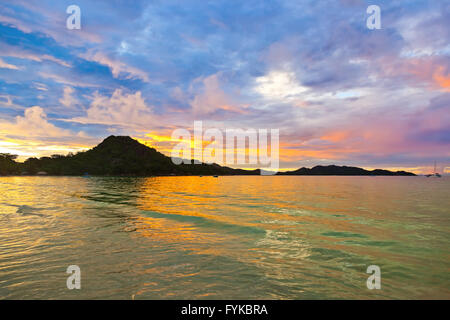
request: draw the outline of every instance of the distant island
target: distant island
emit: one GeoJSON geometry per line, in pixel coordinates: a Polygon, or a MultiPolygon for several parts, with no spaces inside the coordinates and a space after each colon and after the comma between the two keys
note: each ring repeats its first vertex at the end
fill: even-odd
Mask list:
{"type": "Polygon", "coordinates": [[[415,174],[410,172],[402,171],[392,171],[380,169],[370,170],[366,170],[358,167],[342,166],[331,165],[327,166],[319,166],[312,167],[311,169],[303,167],[294,171],[280,172],[279,171],[278,175],[348,175],[353,176],[357,175],[384,176],[415,176],[415,174]]]}
{"type": "MultiPolygon", "coordinates": [[[[260,175],[260,169],[253,170],[235,169],[215,164],[193,164],[193,160],[188,164],[175,165],[170,158],[154,149],[142,144],[128,136],[109,136],[97,146],[87,151],[66,155],[54,155],[50,157],[30,158],[22,163],[15,161],[17,156],[9,154],[0,154],[0,175],[37,175],[80,176],[84,175],[105,176],[167,176],[172,175],[179,176],[202,175],[260,175]]],[[[277,175],[351,175],[380,176],[415,176],[414,173],[402,171],[391,171],[378,169],[370,171],[355,167],[329,165],[331,166],[316,166],[312,168],[301,168],[297,170],[285,172],[278,172],[277,175]]]]}

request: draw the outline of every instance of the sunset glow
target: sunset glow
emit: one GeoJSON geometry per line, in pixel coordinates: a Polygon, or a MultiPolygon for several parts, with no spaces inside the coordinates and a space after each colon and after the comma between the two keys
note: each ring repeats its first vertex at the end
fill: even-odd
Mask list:
{"type": "Polygon", "coordinates": [[[81,30],[68,30],[65,25],[67,3],[50,1],[18,1],[0,4],[0,152],[17,154],[20,162],[28,158],[83,151],[96,145],[109,135],[128,135],[168,155],[177,141],[171,138],[172,131],[179,128],[191,129],[194,121],[202,121],[215,128],[272,128],[280,130],[280,170],[323,164],[352,165],[368,168],[399,168],[420,173],[427,172],[436,160],[440,172],[445,172],[450,162],[450,83],[449,34],[442,21],[446,20],[444,3],[420,1],[404,7],[400,2],[382,1],[383,28],[369,31],[361,18],[366,8],[364,1],[342,1],[298,4],[288,1],[254,6],[252,16],[248,16],[247,4],[239,3],[211,6],[200,12],[194,2],[183,5],[183,10],[166,15],[173,2],[143,3],[132,7],[125,3],[79,1],[83,16],[81,30]],[[180,26],[171,26],[173,17],[180,26]],[[225,7],[234,13],[230,17],[225,7]]]}

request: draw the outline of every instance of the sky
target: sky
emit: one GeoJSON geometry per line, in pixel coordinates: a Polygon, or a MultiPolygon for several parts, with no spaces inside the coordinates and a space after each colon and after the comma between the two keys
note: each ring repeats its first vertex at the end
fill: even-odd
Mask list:
{"type": "Polygon", "coordinates": [[[370,169],[383,168],[430,173],[436,160],[440,172],[450,173],[450,2],[445,0],[424,1],[364,0],[238,0],[131,1],[127,0],[69,1],[0,0],[0,152],[17,154],[22,159],[81,151],[93,147],[110,135],[128,135],[168,155],[175,142],[171,139],[172,131],[181,128],[192,129],[195,120],[209,128],[280,129],[280,166],[283,170],[322,164],[353,165],[370,169]],[[74,3],[81,9],[81,29],[68,29],[66,8],[74,3]],[[369,29],[366,24],[368,6],[374,4],[381,8],[381,29],[369,29]]]}

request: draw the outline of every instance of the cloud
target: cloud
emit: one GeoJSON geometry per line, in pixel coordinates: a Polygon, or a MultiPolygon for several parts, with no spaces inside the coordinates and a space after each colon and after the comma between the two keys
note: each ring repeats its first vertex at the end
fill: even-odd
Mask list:
{"type": "Polygon", "coordinates": [[[118,60],[113,59],[104,54],[100,52],[87,52],[89,53],[82,54],[81,57],[87,60],[95,62],[109,67],[112,73],[115,78],[135,79],[139,79],[145,82],[149,82],[149,78],[147,73],[135,67],[126,64],[118,60]]]}
{"type": "Polygon", "coordinates": [[[37,90],[44,91],[48,91],[48,87],[45,84],[37,82],[34,82],[34,86],[37,90]]]}
{"type": "Polygon", "coordinates": [[[25,109],[23,116],[18,116],[11,122],[0,120],[0,152],[5,152],[19,155],[21,160],[31,156],[43,156],[58,153],[66,154],[69,152],[75,152],[88,149],[88,146],[95,144],[97,139],[91,137],[82,131],[76,132],[58,127],[48,121],[47,116],[43,108],[39,106],[35,106],[25,109]]]}
{"type": "Polygon", "coordinates": [[[74,107],[80,103],[79,100],[72,96],[75,91],[72,87],[66,86],[65,88],[64,86],[63,97],[59,99],[59,102],[64,106],[68,108],[74,107]]]}
{"type": "Polygon", "coordinates": [[[139,129],[137,128],[144,129],[157,123],[157,116],[153,114],[151,109],[145,102],[140,91],[133,94],[131,93],[125,93],[120,89],[116,89],[110,97],[102,95],[97,92],[92,96],[92,100],[85,117],[77,117],[69,120],[71,121],[86,124],[99,124],[113,126],[118,126],[139,129]]]}
{"type": "Polygon", "coordinates": [[[448,140],[450,120],[448,109],[448,96],[441,96],[419,110],[410,110],[392,109],[389,113],[371,112],[364,117],[357,113],[347,115],[343,121],[324,128],[315,130],[313,135],[296,144],[293,152],[300,159],[304,157],[313,157],[331,159],[338,159],[342,161],[356,161],[362,163],[378,163],[395,159],[404,163],[419,163],[423,164],[434,158],[444,161],[450,156],[449,149],[450,140],[448,140]]]}
{"type": "Polygon", "coordinates": [[[445,73],[443,65],[437,68],[437,69],[433,74],[433,78],[438,85],[446,91],[449,92],[450,90],[450,75],[447,73],[445,73]]]}
{"type": "Polygon", "coordinates": [[[435,55],[430,56],[410,57],[401,58],[395,61],[388,59],[380,61],[379,66],[379,77],[382,78],[400,82],[407,84],[412,87],[421,87],[425,86],[428,90],[441,90],[446,91],[450,86],[450,76],[448,70],[450,70],[450,64],[448,58],[435,55]]]}
{"type": "Polygon", "coordinates": [[[17,116],[14,123],[8,123],[3,122],[0,131],[1,134],[10,136],[12,135],[16,136],[18,135],[22,136],[37,137],[45,138],[43,137],[51,137],[70,136],[73,134],[68,130],[59,128],[52,124],[48,122],[46,114],[43,109],[39,106],[35,106],[25,109],[24,116],[17,116]]]}
{"type": "Polygon", "coordinates": [[[38,75],[43,78],[46,79],[50,79],[58,83],[74,87],[100,87],[100,84],[91,83],[89,82],[76,79],[69,79],[70,74],[68,77],[66,77],[58,74],[47,72],[39,72],[38,75]]]}
{"type": "MultiPolygon", "coordinates": [[[[196,88],[201,93],[197,93],[194,98],[190,102],[190,104],[194,113],[200,115],[211,114],[219,110],[231,111],[232,112],[241,113],[244,111],[242,109],[234,105],[230,98],[221,88],[218,74],[214,74],[207,77],[200,79],[196,79],[194,82],[194,86],[200,83],[200,88],[196,88]]],[[[196,90],[191,88],[191,92],[196,90]]]]}
{"type": "Polygon", "coordinates": [[[97,43],[101,42],[101,38],[94,28],[86,26],[77,32],[71,32],[65,28],[65,21],[67,17],[65,10],[68,4],[60,3],[55,3],[51,1],[15,0],[13,4],[2,4],[3,15],[0,15],[0,22],[13,27],[27,34],[40,33],[52,38],[65,45],[82,45],[90,42],[97,43]]]}
{"type": "Polygon", "coordinates": [[[16,58],[29,60],[37,62],[50,61],[54,62],[62,66],[70,68],[71,64],[63,60],[48,54],[41,54],[37,53],[27,50],[21,48],[17,46],[12,46],[5,43],[0,43],[0,56],[4,56],[16,58]]]}
{"type": "Polygon", "coordinates": [[[0,15],[0,22],[6,24],[10,25],[20,30],[25,33],[29,33],[31,32],[31,28],[30,28],[24,24],[20,21],[12,17],[3,15],[0,15]]]}
{"type": "Polygon", "coordinates": [[[15,109],[23,109],[23,107],[19,105],[14,103],[12,99],[13,99],[13,97],[9,95],[0,95],[0,107],[15,109]]]}
{"type": "Polygon", "coordinates": [[[280,71],[276,70],[270,72],[266,75],[256,78],[255,81],[254,91],[261,95],[266,99],[271,100],[281,100],[285,101],[287,100],[296,99],[302,94],[309,90],[307,87],[301,85],[296,78],[295,73],[287,71],[280,71]]]}
{"type": "Polygon", "coordinates": [[[170,93],[170,96],[177,101],[182,103],[186,101],[187,100],[187,96],[186,95],[181,88],[177,86],[178,87],[173,88],[170,93]]]}
{"type": "Polygon", "coordinates": [[[21,68],[15,65],[11,64],[9,64],[4,61],[0,58],[0,68],[2,68],[14,70],[20,70],[21,68]]]}

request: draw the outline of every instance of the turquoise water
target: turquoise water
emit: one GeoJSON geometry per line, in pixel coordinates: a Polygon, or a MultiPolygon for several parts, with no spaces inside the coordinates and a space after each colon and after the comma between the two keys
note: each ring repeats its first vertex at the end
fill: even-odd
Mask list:
{"type": "Polygon", "coordinates": [[[450,178],[400,177],[295,177],[290,176],[234,177],[81,178],[77,177],[0,177],[0,299],[311,299],[409,299],[450,298],[450,178]],[[81,270],[81,290],[68,290],[66,284],[68,265],[78,265],[81,270]],[[378,265],[381,270],[381,290],[369,290],[366,285],[368,265],[378,265]]]}

